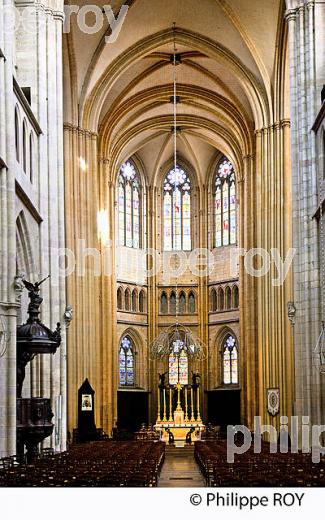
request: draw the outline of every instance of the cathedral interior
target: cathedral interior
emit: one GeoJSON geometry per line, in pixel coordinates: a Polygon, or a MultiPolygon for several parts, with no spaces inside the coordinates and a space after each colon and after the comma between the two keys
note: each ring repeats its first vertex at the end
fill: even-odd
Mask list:
{"type": "MultiPolygon", "coordinates": [[[[77,0],[0,0],[0,460],[21,464],[45,457],[91,457],[87,442],[95,442],[107,459],[120,456],[127,443],[146,454],[150,445],[164,484],[163,452],[168,460],[174,448],[194,459],[211,485],[204,464],[214,441],[221,459],[228,428],[240,425],[254,433],[258,416],[262,425],[280,432],[285,424],[293,441],[292,425],[296,426],[298,456],[309,448],[310,436],[302,435],[302,420],[311,426],[325,424],[325,52],[325,2],[313,0],[145,0],[111,1],[109,10],[103,0],[96,0],[90,7],[77,0]],[[12,8],[20,21],[15,30],[8,30],[12,8]]],[[[146,476],[145,485],[157,485],[157,477],[146,476]]],[[[213,483],[222,485],[223,477],[213,472],[213,483]]],[[[105,485],[120,485],[104,477],[105,485]]]]}

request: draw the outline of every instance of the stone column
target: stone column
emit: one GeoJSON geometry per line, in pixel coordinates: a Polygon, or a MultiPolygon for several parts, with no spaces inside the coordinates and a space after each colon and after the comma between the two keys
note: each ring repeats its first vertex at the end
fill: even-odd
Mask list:
{"type": "MultiPolygon", "coordinates": [[[[14,65],[14,33],[10,31],[3,31],[0,35],[0,47],[3,55],[0,59],[0,84],[1,88],[0,105],[0,239],[0,327],[2,339],[0,349],[0,390],[2,398],[0,402],[0,457],[14,454],[16,450],[16,335],[17,307],[13,285],[16,266],[13,260],[16,256],[15,229],[15,135],[13,85],[14,65]]],[[[1,19],[0,30],[9,26],[10,16],[10,9],[13,5],[12,0],[0,0],[0,15],[1,19]]]]}
{"type": "Polygon", "coordinates": [[[320,90],[315,69],[317,55],[324,52],[324,37],[316,41],[316,27],[324,16],[325,4],[317,4],[317,18],[315,14],[315,1],[301,0],[287,3],[289,8],[286,14],[289,34],[290,86],[292,131],[291,132],[293,189],[292,193],[293,209],[293,244],[296,249],[294,265],[294,303],[297,310],[294,328],[295,360],[295,414],[299,416],[309,416],[311,423],[322,424],[324,420],[324,408],[321,397],[324,392],[324,382],[321,382],[320,375],[314,365],[313,354],[320,331],[319,251],[317,221],[312,218],[317,208],[317,188],[315,136],[311,130],[317,113],[317,98],[320,90]],[[318,53],[316,48],[319,44],[318,53]]]}

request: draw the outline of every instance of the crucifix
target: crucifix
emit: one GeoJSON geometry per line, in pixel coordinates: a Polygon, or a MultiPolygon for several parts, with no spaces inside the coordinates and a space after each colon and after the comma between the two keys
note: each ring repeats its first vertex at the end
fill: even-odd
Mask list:
{"type": "Polygon", "coordinates": [[[178,380],[177,386],[176,384],[175,387],[177,390],[178,395],[177,406],[176,411],[182,411],[180,396],[180,393],[183,387],[182,386],[178,380]]]}

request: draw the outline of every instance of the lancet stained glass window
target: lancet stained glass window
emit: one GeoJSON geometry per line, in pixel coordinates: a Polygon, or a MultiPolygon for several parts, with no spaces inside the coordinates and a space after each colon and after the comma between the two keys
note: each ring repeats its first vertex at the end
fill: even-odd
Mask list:
{"type": "Polygon", "coordinates": [[[140,180],[135,167],[132,162],[128,161],[121,166],[118,182],[118,201],[119,243],[120,245],[134,248],[141,248],[141,187],[140,180]]]}
{"type": "Polygon", "coordinates": [[[236,188],[235,175],[232,163],[228,159],[224,157],[218,164],[214,185],[214,247],[220,247],[235,244],[236,242],[236,209],[237,205],[236,194],[236,188]]]}
{"type": "Polygon", "coordinates": [[[168,172],[164,182],[164,197],[163,201],[164,211],[164,248],[166,251],[179,250],[191,250],[191,184],[187,173],[179,165],[168,172]]]}
{"type": "Polygon", "coordinates": [[[184,343],[180,340],[176,340],[173,345],[173,350],[170,354],[169,359],[169,385],[176,385],[179,381],[181,385],[188,385],[188,357],[186,353],[183,349],[184,343]]]}
{"type": "Polygon", "coordinates": [[[127,336],[124,336],[121,341],[119,355],[119,368],[120,386],[133,386],[135,382],[134,379],[134,351],[131,339],[127,336]]]}
{"type": "Polygon", "coordinates": [[[228,335],[225,340],[223,346],[222,352],[223,366],[223,384],[238,384],[238,351],[237,347],[236,340],[232,335],[228,335]]]}

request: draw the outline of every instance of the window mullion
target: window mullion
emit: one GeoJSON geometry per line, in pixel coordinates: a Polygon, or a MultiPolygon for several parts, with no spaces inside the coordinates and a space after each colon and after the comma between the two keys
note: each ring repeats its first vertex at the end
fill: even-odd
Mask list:
{"type": "Polygon", "coordinates": [[[124,242],[123,240],[124,246],[126,246],[126,212],[127,208],[126,203],[126,183],[124,179],[124,187],[123,185],[124,193],[124,242]]]}
{"type": "Polygon", "coordinates": [[[180,211],[180,222],[181,240],[181,249],[184,250],[184,228],[183,209],[183,196],[184,194],[181,190],[181,195],[180,200],[181,198],[180,211]]]}
{"type": "Polygon", "coordinates": [[[221,182],[221,191],[220,195],[221,213],[221,246],[225,245],[224,244],[224,235],[223,231],[224,227],[224,204],[223,199],[224,195],[223,188],[224,182],[221,182]]]}
{"type": "Polygon", "coordinates": [[[171,210],[171,247],[172,252],[174,249],[174,190],[172,190],[171,210]]]}
{"type": "Polygon", "coordinates": [[[134,207],[134,203],[133,196],[134,198],[133,188],[133,182],[130,181],[131,193],[131,233],[132,249],[134,246],[134,210],[133,212],[134,207]]]}
{"type": "Polygon", "coordinates": [[[230,218],[231,214],[230,207],[230,202],[231,184],[229,180],[228,183],[228,241],[230,246],[231,244],[231,222],[230,218]]]}

